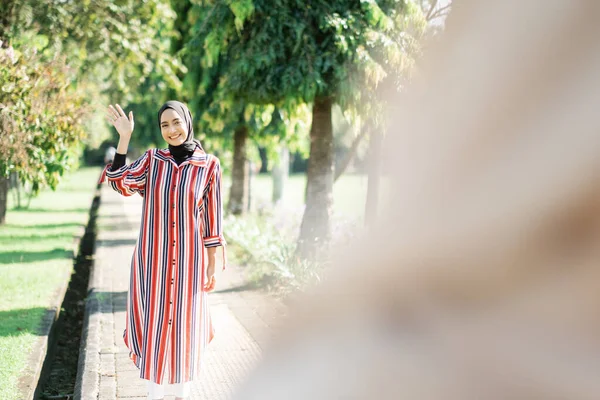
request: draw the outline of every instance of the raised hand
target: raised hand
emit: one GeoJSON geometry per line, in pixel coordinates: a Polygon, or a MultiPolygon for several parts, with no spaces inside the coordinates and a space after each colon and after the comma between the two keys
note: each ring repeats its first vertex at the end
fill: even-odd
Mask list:
{"type": "Polygon", "coordinates": [[[106,116],[107,121],[115,127],[120,136],[128,139],[130,138],[134,128],[134,120],[132,111],[129,112],[129,118],[120,106],[121,105],[116,104],[116,108],[111,105],[109,105],[106,116]]]}

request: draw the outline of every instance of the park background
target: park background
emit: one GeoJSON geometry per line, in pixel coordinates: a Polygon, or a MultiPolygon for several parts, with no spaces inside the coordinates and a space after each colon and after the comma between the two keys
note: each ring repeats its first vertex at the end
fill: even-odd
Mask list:
{"type": "Polygon", "coordinates": [[[97,182],[108,147],[117,145],[118,134],[103,121],[107,105],[117,103],[134,114],[135,126],[128,155],[132,161],[148,148],[166,146],[157,124],[157,111],[164,102],[173,98],[187,103],[194,117],[194,131],[206,150],[220,158],[224,169],[225,230],[231,262],[246,266],[253,283],[283,297],[321,280],[330,243],[341,243],[356,234],[376,215],[385,196],[385,165],[381,165],[379,155],[385,145],[386,98],[400,91],[418,70],[418,60],[430,42],[441,34],[450,5],[448,1],[363,0],[359,1],[243,0],[219,1],[179,0],[17,1],[2,2],[0,13],[0,360],[0,398],[16,398],[17,385],[55,292],[76,276],[77,266],[89,265],[94,255],[80,251],[86,234],[93,238],[91,223],[97,198],[97,182]]]}

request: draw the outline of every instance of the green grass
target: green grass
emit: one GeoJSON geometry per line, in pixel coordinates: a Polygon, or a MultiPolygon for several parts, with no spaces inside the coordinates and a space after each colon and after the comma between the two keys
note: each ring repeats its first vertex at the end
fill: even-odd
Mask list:
{"type": "Polygon", "coordinates": [[[56,291],[63,286],[73,267],[74,235],[80,232],[86,224],[100,168],[84,168],[66,177],[55,191],[47,190],[31,201],[30,210],[16,210],[9,194],[9,207],[6,224],[0,227],[0,366],[0,399],[18,398],[17,385],[20,374],[26,364],[33,345],[40,332],[40,322],[56,291]]]}
{"type": "MultiPolygon", "coordinates": [[[[348,174],[342,175],[334,185],[333,190],[334,214],[354,219],[360,219],[364,216],[367,188],[367,175],[348,174]]],[[[304,194],[306,183],[306,174],[295,174],[290,176],[285,186],[282,201],[287,208],[301,209],[304,203],[304,194]]],[[[272,183],[270,174],[262,174],[254,176],[251,184],[252,208],[255,210],[261,207],[270,206],[272,195],[272,183]]],[[[229,176],[224,176],[224,187],[227,188],[225,195],[226,200],[229,195],[228,189],[231,181],[229,176]]]]}

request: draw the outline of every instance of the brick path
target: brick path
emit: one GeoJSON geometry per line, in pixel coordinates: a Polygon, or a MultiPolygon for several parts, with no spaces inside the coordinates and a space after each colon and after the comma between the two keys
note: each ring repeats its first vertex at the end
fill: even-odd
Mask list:
{"type": "MultiPolygon", "coordinates": [[[[118,399],[139,400],[146,399],[145,381],[139,378],[139,372],[128,357],[128,351],[123,342],[122,335],[125,325],[125,310],[132,252],[137,235],[141,213],[141,198],[137,196],[126,198],[120,196],[104,185],[98,219],[98,234],[94,269],[91,275],[76,390],[76,398],[87,399],[118,399]]],[[[278,301],[260,291],[249,290],[244,278],[243,268],[232,266],[217,275],[217,290],[209,295],[212,317],[217,333],[210,345],[204,361],[203,376],[193,388],[191,399],[227,399],[238,383],[259,359],[262,348],[266,346],[273,334],[272,328],[275,318],[285,313],[285,307],[278,301]]]]}

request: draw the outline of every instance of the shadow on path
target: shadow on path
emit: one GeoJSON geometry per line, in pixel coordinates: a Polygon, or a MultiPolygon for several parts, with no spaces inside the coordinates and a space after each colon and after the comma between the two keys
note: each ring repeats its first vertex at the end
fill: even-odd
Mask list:
{"type": "Polygon", "coordinates": [[[107,239],[103,240],[99,240],[97,243],[97,246],[108,247],[129,246],[134,246],[138,240],[134,239],[111,239],[105,240],[107,239]]]}
{"type": "Polygon", "coordinates": [[[254,283],[246,283],[246,284],[226,289],[218,290],[214,291],[213,293],[219,294],[240,292],[251,291],[256,290],[262,288],[262,285],[261,285],[254,283]]]}

